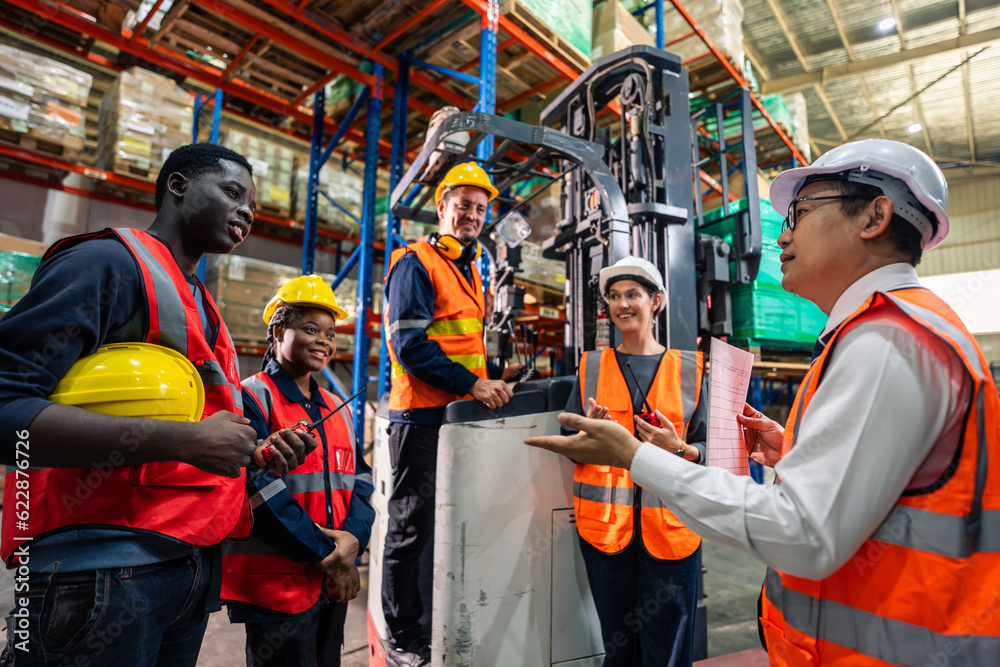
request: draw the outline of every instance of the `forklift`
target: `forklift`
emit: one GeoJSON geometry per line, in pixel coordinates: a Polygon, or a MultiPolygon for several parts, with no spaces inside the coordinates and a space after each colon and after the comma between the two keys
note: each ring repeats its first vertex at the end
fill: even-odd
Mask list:
{"type": "MultiPolygon", "coordinates": [[[[727,176],[729,156],[740,154],[744,173],[755,174],[749,110],[742,125],[745,141],[727,142],[724,129],[727,101],[715,104],[719,132],[708,137],[690,114],[688,74],[678,56],[646,46],[635,46],[598,60],[542,112],[540,126],[475,112],[453,114],[439,124],[389,197],[391,209],[400,218],[436,224],[433,190],[452,165],[475,159],[478,145],[492,135],[496,147],[481,163],[500,193],[494,219],[485,225],[479,240],[492,259],[492,312],[486,328],[488,354],[494,362],[505,363],[523,350],[526,358],[536,337],[522,328],[520,345],[514,320],[524,312],[524,288],[513,284],[520,267],[520,243],[526,235],[524,209],[554,182],[560,185],[561,220],[543,245],[545,257],[565,262],[565,336],[560,365],[565,375],[520,381],[510,402],[494,411],[471,399],[449,404],[439,438],[434,541],[428,554],[422,596],[432,609],[424,618],[431,641],[431,665],[598,667],[603,661],[604,647],[575,528],[573,512],[573,462],[552,453],[521,445],[528,436],[559,433],[557,415],[565,409],[582,352],[621,342],[615,327],[600,328],[599,270],[631,254],[648,259],[663,272],[668,304],[655,323],[656,338],[667,347],[691,350],[733,330],[728,308],[728,286],[753,280],[762,247],[755,179],[746,177],[748,206],[735,208],[732,240],[696,233],[695,216],[703,211],[695,171],[713,160],[727,176]]],[[[387,444],[387,393],[375,416],[373,505],[377,513],[370,545],[368,624],[370,666],[385,667],[388,644],[381,599],[382,559],[392,473],[387,444]]],[[[707,657],[706,608],[698,604],[695,656],[707,657]]]]}

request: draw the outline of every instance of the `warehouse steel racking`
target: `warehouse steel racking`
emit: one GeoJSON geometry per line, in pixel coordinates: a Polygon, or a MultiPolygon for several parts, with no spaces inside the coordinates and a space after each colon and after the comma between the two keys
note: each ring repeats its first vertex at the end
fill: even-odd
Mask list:
{"type": "MultiPolygon", "coordinates": [[[[380,158],[387,158],[389,191],[396,185],[429,117],[443,104],[490,113],[508,113],[556,91],[576,78],[588,63],[551,33],[543,35],[515,0],[505,0],[503,13],[498,0],[431,0],[416,7],[388,2],[368,12],[349,30],[344,28],[357,13],[356,3],[278,0],[176,0],[166,13],[163,0],[155,0],[133,29],[102,25],[88,12],[86,0],[4,0],[1,27],[106,71],[119,72],[136,60],[197,83],[214,93],[213,115],[225,111],[309,140],[310,167],[307,214],[304,222],[259,212],[257,219],[267,226],[256,234],[282,240],[301,235],[303,272],[311,272],[318,238],[336,253],[339,280],[355,269],[359,272],[353,377],[355,392],[366,387],[369,380],[368,336],[379,333],[378,321],[371,313],[371,281],[377,253],[385,258],[401,242],[399,220],[389,216],[385,244],[375,241],[375,212],[380,158]],[[337,150],[365,164],[360,238],[317,226],[316,207],[318,169],[337,150]],[[478,54],[455,68],[410,56],[425,42],[471,19],[478,22],[478,54]],[[364,87],[349,109],[329,109],[323,89],[340,74],[364,87]],[[384,80],[391,74],[394,88],[389,139],[382,138],[384,80]],[[516,90],[498,84],[498,67],[507,82],[514,62],[524,83],[516,90]],[[366,117],[359,119],[361,105],[367,105],[366,117]],[[197,51],[202,43],[212,54],[197,51]],[[313,96],[312,109],[302,106],[313,96]]],[[[61,177],[72,172],[131,193],[151,193],[154,187],[148,182],[16,145],[0,144],[0,156],[48,169],[52,175],[47,179],[0,169],[0,177],[87,197],[152,210],[150,204],[61,183],[61,177]]],[[[692,64],[692,91],[700,87],[710,98],[747,83],[733,64],[712,42],[679,0],[670,0],[711,54],[692,64]]],[[[752,92],[749,97],[780,148],[770,162],[806,163],[805,158],[752,92]]],[[[663,46],[664,0],[655,0],[638,11],[656,11],[658,45],[663,46]]],[[[360,438],[364,423],[364,401],[359,401],[354,419],[360,438]]],[[[702,173],[702,181],[718,191],[723,189],[711,175],[702,173]]],[[[536,305],[530,316],[543,318],[554,313],[536,305]]],[[[562,319],[548,318],[556,326],[562,319]]]]}

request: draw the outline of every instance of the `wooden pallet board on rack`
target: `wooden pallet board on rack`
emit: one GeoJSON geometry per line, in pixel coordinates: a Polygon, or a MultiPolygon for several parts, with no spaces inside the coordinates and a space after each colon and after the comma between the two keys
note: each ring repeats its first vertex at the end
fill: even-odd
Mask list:
{"type": "Polygon", "coordinates": [[[591,62],[589,54],[583,53],[555,30],[537,17],[523,4],[515,0],[503,0],[500,4],[500,13],[510,18],[578,71],[582,72],[590,66],[591,62]]]}

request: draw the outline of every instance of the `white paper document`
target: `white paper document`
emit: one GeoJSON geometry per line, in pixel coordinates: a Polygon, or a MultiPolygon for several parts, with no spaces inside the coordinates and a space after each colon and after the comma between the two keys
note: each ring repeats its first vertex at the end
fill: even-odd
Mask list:
{"type": "Polygon", "coordinates": [[[736,474],[749,475],[749,469],[745,445],[735,416],[742,413],[746,399],[753,362],[753,354],[712,338],[710,350],[709,416],[709,429],[707,445],[708,465],[726,469],[736,474]]]}

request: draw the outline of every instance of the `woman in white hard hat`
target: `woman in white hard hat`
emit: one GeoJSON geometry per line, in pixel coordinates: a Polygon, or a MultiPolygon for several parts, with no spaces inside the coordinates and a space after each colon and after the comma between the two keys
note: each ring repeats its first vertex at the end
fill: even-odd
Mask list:
{"type": "MultiPolygon", "coordinates": [[[[291,667],[305,665],[339,665],[348,601],[357,596],[361,580],[354,560],[367,544],[374,515],[369,499],[373,490],[371,473],[356,437],[349,409],[344,409],[314,429],[322,447],[312,452],[294,473],[280,476],[270,472],[250,476],[249,486],[255,521],[251,541],[233,543],[224,558],[223,599],[227,601],[231,621],[246,623],[247,636],[246,653],[248,667],[291,667]],[[277,646],[273,636],[284,638],[277,646]]],[[[335,352],[336,321],[348,315],[338,304],[331,288],[317,274],[292,279],[281,288],[264,310],[268,345],[261,372],[244,381],[245,412],[260,435],[284,426],[315,422],[339,407],[342,402],[318,386],[311,373],[323,371],[335,352]]]]}
{"type": "MultiPolygon", "coordinates": [[[[700,538],[686,528],[653,494],[632,483],[627,470],[618,467],[577,464],[574,476],[574,506],[583,555],[602,628],[606,666],[687,666],[691,664],[700,559],[700,538]]],[[[653,336],[654,319],[665,307],[665,291],[660,273],[649,261],[629,256],[600,272],[600,289],[623,340],[616,348],[584,353],[580,361],[578,381],[565,409],[591,418],[610,419],[626,427],[638,437],[690,461],[704,461],[708,401],[702,401],[703,356],[695,351],[666,350],[653,336]]]]}

